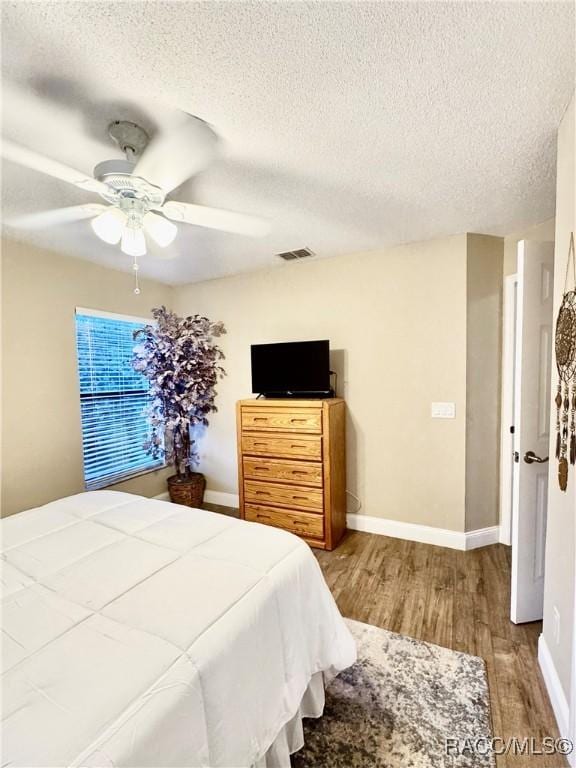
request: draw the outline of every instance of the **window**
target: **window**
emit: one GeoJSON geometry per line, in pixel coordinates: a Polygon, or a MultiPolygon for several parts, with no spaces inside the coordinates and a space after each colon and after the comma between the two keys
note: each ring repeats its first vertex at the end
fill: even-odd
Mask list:
{"type": "Polygon", "coordinates": [[[134,346],[133,332],[151,321],[83,309],[76,309],[76,332],[80,391],[85,485],[87,489],[97,489],[164,465],[163,460],[154,459],[142,448],[150,427],[144,410],[150,401],[149,384],[145,377],[133,370],[131,360],[134,346]]]}

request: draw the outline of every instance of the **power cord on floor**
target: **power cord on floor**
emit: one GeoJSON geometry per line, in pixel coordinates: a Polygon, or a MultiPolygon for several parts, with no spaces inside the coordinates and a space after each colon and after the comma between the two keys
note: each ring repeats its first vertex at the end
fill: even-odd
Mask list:
{"type": "MultiPolygon", "coordinates": [[[[352,492],[348,490],[346,490],[346,494],[350,496],[356,501],[358,505],[356,509],[352,514],[358,514],[360,511],[362,507],[362,503],[360,499],[357,495],[352,492]]],[[[346,513],[350,513],[349,509],[346,513]]]]}

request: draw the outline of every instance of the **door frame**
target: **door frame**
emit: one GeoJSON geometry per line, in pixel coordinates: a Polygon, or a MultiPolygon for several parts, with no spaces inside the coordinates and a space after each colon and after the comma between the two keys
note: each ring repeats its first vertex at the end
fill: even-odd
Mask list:
{"type": "MultiPolygon", "coordinates": [[[[572,752],[568,759],[570,765],[574,768],[576,768],[576,627],[573,628],[572,645],[571,680],[570,689],[569,716],[568,731],[569,737],[574,747],[572,752]]],[[[576,619],[576,571],[575,569],[574,588],[574,616],[576,619]]],[[[574,544],[576,549],[576,530],[574,544]]]]}
{"type": "Polygon", "coordinates": [[[511,546],[512,542],[513,480],[513,472],[510,472],[510,459],[514,451],[515,437],[509,430],[514,423],[516,350],[516,325],[517,291],[518,277],[517,272],[504,277],[503,292],[502,357],[500,455],[500,530],[499,539],[500,543],[511,546]]]}

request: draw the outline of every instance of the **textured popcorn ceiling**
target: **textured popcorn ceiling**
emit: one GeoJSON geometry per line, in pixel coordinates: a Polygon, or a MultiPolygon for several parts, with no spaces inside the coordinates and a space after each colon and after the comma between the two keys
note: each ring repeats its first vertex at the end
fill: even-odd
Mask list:
{"type": "MultiPolygon", "coordinates": [[[[144,274],[177,284],[281,263],[273,254],[309,245],[321,258],[467,231],[503,234],[546,219],[554,213],[555,131],[574,86],[574,12],[572,3],[439,2],[203,2],[3,2],[4,135],[49,156],[89,172],[97,162],[120,155],[106,136],[107,124],[115,118],[132,118],[152,131],[179,108],[211,122],[223,139],[224,153],[218,162],[174,194],[176,198],[260,215],[272,221],[272,234],[259,240],[182,225],[166,260],[141,259],[144,274]]],[[[4,162],[4,215],[93,201],[96,197],[57,181],[4,162]]],[[[19,232],[17,237],[117,268],[130,269],[129,259],[117,248],[99,242],[86,222],[31,233],[19,232]]]]}

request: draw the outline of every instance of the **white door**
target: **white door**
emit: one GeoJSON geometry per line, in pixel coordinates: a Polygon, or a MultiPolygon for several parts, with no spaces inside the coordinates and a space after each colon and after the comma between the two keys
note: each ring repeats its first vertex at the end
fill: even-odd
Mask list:
{"type": "Polygon", "coordinates": [[[515,419],[515,461],[512,534],[511,620],[516,623],[540,620],[543,615],[544,565],[547,506],[550,396],[550,371],[553,347],[553,244],[522,241],[518,245],[518,272],[515,419]]]}

